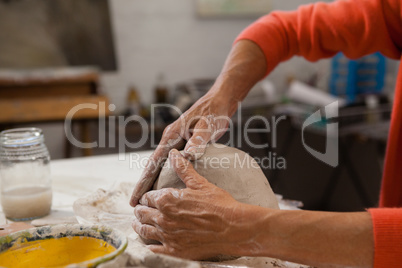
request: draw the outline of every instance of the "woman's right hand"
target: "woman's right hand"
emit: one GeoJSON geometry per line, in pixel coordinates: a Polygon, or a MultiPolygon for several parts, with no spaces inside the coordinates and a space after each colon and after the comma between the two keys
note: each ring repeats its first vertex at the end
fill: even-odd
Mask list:
{"type": "Polygon", "coordinates": [[[130,202],[131,206],[136,206],[142,195],[151,189],[155,181],[159,174],[165,160],[166,160],[171,149],[176,149],[180,150],[184,148],[183,156],[191,160],[199,159],[204,153],[208,143],[217,141],[226,131],[231,117],[237,109],[237,102],[232,100],[229,96],[222,95],[212,88],[206,95],[201,98],[187,111],[165,129],[160,142],[148,161],[145,169],[133,192],[130,202]]]}
{"type": "Polygon", "coordinates": [[[131,206],[136,206],[141,196],[152,188],[154,182],[158,176],[164,162],[167,158],[169,151],[174,148],[179,150],[184,147],[184,157],[193,160],[200,158],[204,153],[207,144],[212,141],[215,142],[224,134],[228,126],[231,117],[237,109],[239,101],[242,101],[249,91],[257,82],[263,78],[266,73],[267,65],[264,54],[257,44],[248,40],[240,40],[233,47],[216,82],[206,95],[201,98],[187,111],[177,120],[166,128],[159,145],[151,156],[143,173],[133,192],[130,202],[131,206]]]}

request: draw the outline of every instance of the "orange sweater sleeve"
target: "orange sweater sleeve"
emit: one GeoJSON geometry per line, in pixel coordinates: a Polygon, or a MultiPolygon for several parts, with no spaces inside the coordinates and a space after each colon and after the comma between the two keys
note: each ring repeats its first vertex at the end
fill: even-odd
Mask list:
{"type": "Polygon", "coordinates": [[[255,42],[264,52],[268,66],[267,74],[271,72],[279,63],[296,55],[302,56],[311,61],[329,57],[341,51],[351,58],[357,58],[378,51],[389,57],[400,59],[400,50],[395,44],[395,39],[398,35],[390,35],[386,17],[392,15],[383,13],[388,9],[392,10],[396,5],[400,6],[400,1],[396,0],[389,1],[375,0],[340,0],[329,3],[318,3],[302,6],[297,11],[289,12],[274,12],[261,18],[244,30],[237,38],[235,42],[245,39],[255,42]]]}
{"type": "Polygon", "coordinates": [[[382,267],[386,268],[391,267],[401,267],[402,263],[402,208],[380,208],[378,209],[369,209],[372,218],[375,248],[374,261],[374,267],[382,267]]]}
{"type": "MultiPolygon", "coordinates": [[[[267,63],[266,73],[269,74],[279,63],[297,55],[302,56],[311,61],[332,56],[341,51],[350,58],[357,58],[375,52],[380,52],[386,56],[396,59],[401,58],[402,44],[402,2],[398,0],[340,0],[330,3],[319,3],[302,6],[296,11],[290,12],[274,12],[261,18],[247,28],[237,37],[236,41],[246,39],[254,42],[263,50],[267,63]]],[[[374,258],[374,267],[400,267],[402,263],[402,106],[402,68],[399,73],[396,91],[382,187],[381,196],[381,206],[398,206],[394,209],[382,208],[368,210],[372,218],[375,247],[374,258]]]]}

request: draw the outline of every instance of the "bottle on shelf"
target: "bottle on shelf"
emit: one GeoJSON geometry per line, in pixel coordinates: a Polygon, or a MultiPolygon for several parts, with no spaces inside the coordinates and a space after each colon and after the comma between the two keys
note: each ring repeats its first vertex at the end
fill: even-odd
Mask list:
{"type": "Polygon", "coordinates": [[[155,103],[168,103],[168,88],[165,77],[163,73],[160,73],[157,78],[157,82],[154,90],[155,94],[155,103]]]}
{"type": "Polygon", "coordinates": [[[138,92],[135,86],[133,85],[132,84],[129,88],[128,94],[127,97],[127,108],[126,115],[130,116],[131,115],[141,115],[141,104],[138,92]]]}
{"type": "MultiPolygon", "coordinates": [[[[157,104],[168,104],[169,102],[169,90],[165,77],[163,73],[160,73],[157,77],[157,82],[154,89],[155,98],[154,103],[157,104]]],[[[157,107],[159,108],[155,109],[155,114],[150,116],[153,117],[158,122],[165,124],[173,122],[173,118],[171,113],[171,109],[168,107],[157,107]]]]}

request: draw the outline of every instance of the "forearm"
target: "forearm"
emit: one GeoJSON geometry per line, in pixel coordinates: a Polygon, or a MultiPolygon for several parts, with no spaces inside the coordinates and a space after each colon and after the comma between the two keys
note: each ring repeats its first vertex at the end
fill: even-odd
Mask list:
{"type": "Polygon", "coordinates": [[[353,266],[351,267],[372,267],[374,252],[374,245],[371,218],[368,212],[348,213],[314,212],[310,211],[281,211],[249,206],[242,213],[249,219],[248,224],[254,225],[247,227],[251,235],[249,238],[250,247],[242,247],[246,252],[237,252],[241,255],[264,256],[268,256],[311,265],[322,267],[353,266]],[[253,249],[251,252],[247,249],[253,249]]]}
{"type": "Polygon", "coordinates": [[[260,47],[251,41],[247,40],[241,40],[234,45],[228,56],[220,74],[217,79],[214,85],[211,89],[209,93],[214,95],[215,98],[228,101],[234,114],[237,107],[238,102],[243,100],[252,87],[263,78],[266,72],[266,62],[265,57],[260,47]]]}

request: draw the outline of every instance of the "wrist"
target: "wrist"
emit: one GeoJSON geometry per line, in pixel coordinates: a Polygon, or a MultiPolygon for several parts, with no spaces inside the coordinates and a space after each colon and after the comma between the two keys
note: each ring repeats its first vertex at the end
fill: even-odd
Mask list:
{"type": "Polygon", "coordinates": [[[219,106],[228,111],[228,116],[232,116],[236,111],[238,109],[239,103],[243,100],[245,96],[241,98],[238,93],[240,90],[232,85],[230,79],[218,77],[214,84],[208,93],[211,97],[212,100],[218,108],[219,106]]]}
{"type": "Polygon", "coordinates": [[[225,254],[240,256],[267,256],[267,250],[269,250],[265,241],[270,241],[270,234],[268,227],[269,219],[275,216],[280,211],[278,210],[240,203],[232,213],[232,219],[236,220],[231,223],[228,234],[228,247],[229,252],[225,252],[225,254]]]}

